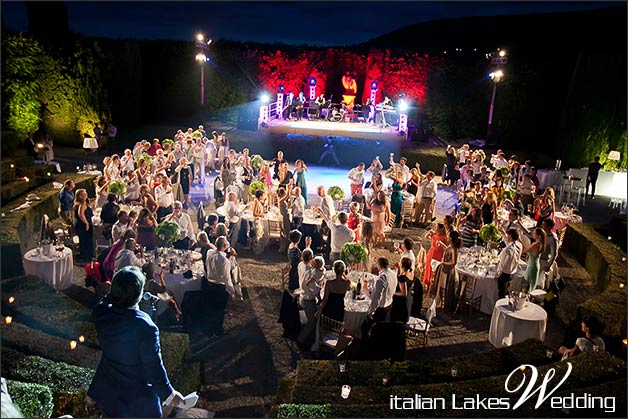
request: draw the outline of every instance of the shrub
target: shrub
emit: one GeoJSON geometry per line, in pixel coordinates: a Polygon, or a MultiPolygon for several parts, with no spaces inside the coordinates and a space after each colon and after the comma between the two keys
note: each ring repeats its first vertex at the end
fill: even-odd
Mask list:
{"type": "Polygon", "coordinates": [[[331,412],[329,404],[318,405],[314,404],[280,404],[277,415],[278,418],[329,418],[331,412]]]}
{"type": "Polygon", "coordinates": [[[34,382],[48,386],[56,392],[65,393],[77,393],[80,389],[87,390],[95,373],[93,369],[79,367],[62,362],[56,362],[37,356],[25,356],[16,363],[11,373],[13,379],[25,382],[34,382]]]}
{"type": "Polygon", "coordinates": [[[31,383],[26,383],[9,380],[7,380],[7,388],[13,402],[21,411],[24,417],[39,418],[49,418],[53,411],[53,396],[50,388],[43,385],[31,383]]]}

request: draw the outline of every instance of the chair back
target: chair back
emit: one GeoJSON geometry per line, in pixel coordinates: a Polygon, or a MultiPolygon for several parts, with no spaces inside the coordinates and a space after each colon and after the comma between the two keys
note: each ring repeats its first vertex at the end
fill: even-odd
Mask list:
{"type": "Polygon", "coordinates": [[[268,220],[269,230],[269,237],[274,238],[281,238],[283,235],[282,221],[280,220],[268,220]]]}
{"type": "Polygon", "coordinates": [[[392,213],[390,213],[389,218],[388,226],[392,229],[395,225],[396,219],[396,215],[392,213]]]}
{"type": "Polygon", "coordinates": [[[465,280],[466,285],[465,287],[463,296],[466,301],[470,301],[474,299],[475,290],[477,282],[477,277],[473,276],[466,276],[466,282],[465,280]]]}
{"type": "Polygon", "coordinates": [[[281,289],[283,290],[287,289],[287,287],[289,279],[289,273],[291,268],[290,264],[284,264],[281,268],[281,278],[280,276],[281,283],[281,289]]]}
{"type": "Polygon", "coordinates": [[[321,315],[320,320],[320,325],[321,329],[334,331],[340,333],[343,331],[344,327],[344,322],[341,322],[323,315],[321,315]]]}
{"type": "Polygon", "coordinates": [[[421,277],[423,272],[424,272],[426,260],[426,251],[423,245],[421,244],[417,253],[416,258],[415,266],[415,270],[421,277]]]}

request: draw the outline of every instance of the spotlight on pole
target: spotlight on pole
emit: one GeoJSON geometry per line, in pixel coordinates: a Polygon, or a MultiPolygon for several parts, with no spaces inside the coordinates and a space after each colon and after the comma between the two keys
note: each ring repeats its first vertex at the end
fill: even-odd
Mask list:
{"type": "Polygon", "coordinates": [[[285,89],[284,85],[279,85],[278,88],[278,92],[283,93],[284,93],[285,89]]]}
{"type": "Polygon", "coordinates": [[[313,78],[310,78],[309,82],[310,86],[315,86],[316,84],[316,78],[312,77],[313,78]]]}
{"type": "Polygon", "coordinates": [[[204,39],[204,35],[200,33],[199,32],[196,36],[197,40],[200,42],[202,42],[204,39]]]}
{"type": "Polygon", "coordinates": [[[205,62],[207,58],[205,54],[201,53],[200,53],[196,55],[195,59],[200,62],[205,62]]]}
{"type": "Polygon", "coordinates": [[[270,98],[268,94],[265,93],[261,95],[261,99],[262,103],[263,103],[265,104],[269,102],[270,98]]]}
{"type": "Polygon", "coordinates": [[[399,111],[404,112],[408,110],[408,103],[404,100],[400,100],[399,103],[399,111]]]}
{"type": "Polygon", "coordinates": [[[489,77],[495,82],[498,82],[503,78],[504,74],[502,70],[497,70],[497,71],[489,73],[489,77]]]}
{"type": "Polygon", "coordinates": [[[499,56],[502,57],[506,56],[506,51],[504,50],[500,50],[499,52],[499,56]]]}
{"type": "Polygon", "coordinates": [[[377,89],[378,85],[377,81],[373,81],[371,84],[371,89],[377,89]]]}

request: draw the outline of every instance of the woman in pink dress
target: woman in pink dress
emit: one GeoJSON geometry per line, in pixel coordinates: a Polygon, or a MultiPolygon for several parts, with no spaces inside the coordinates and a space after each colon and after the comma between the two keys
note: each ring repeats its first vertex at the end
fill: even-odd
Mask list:
{"type": "Polygon", "coordinates": [[[388,223],[390,212],[390,205],[387,199],[386,194],[382,191],[378,191],[369,204],[371,210],[373,225],[373,233],[375,238],[373,246],[376,247],[379,239],[381,239],[381,245],[384,246],[385,240],[385,235],[384,228],[388,223]]]}
{"type": "Polygon", "coordinates": [[[432,230],[426,233],[426,237],[431,239],[431,245],[426,255],[423,283],[429,287],[432,273],[431,261],[434,260],[442,261],[445,248],[441,243],[445,243],[446,245],[447,238],[444,225],[442,223],[438,223],[434,230],[432,230]]]}

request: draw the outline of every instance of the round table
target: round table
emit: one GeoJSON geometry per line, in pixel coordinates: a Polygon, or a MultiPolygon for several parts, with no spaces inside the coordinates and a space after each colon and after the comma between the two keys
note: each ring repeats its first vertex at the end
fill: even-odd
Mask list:
{"type": "Polygon", "coordinates": [[[571,215],[565,214],[561,212],[555,212],[554,216],[555,228],[556,231],[560,231],[570,223],[582,223],[582,217],[576,214],[571,215]]]}
{"type": "Polygon", "coordinates": [[[513,312],[508,305],[508,298],[504,298],[496,301],[493,311],[489,333],[489,342],[494,346],[498,348],[513,345],[524,341],[530,338],[535,338],[543,341],[545,337],[545,333],[547,320],[547,313],[543,308],[536,304],[530,302],[526,302],[524,308],[513,312]],[[512,339],[509,338],[512,333],[512,339]]]}
{"type": "Polygon", "coordinates": [[[25,253],[23,263],[25,273],[31,275],[37,276],[58,291],[66,289],[72,285],[73,275],[73,257],[72,250],[65,246],[63,252],[56,252],[54,249],[51,256],[46,256],[37,248],[31,250],[25,253]]]}

